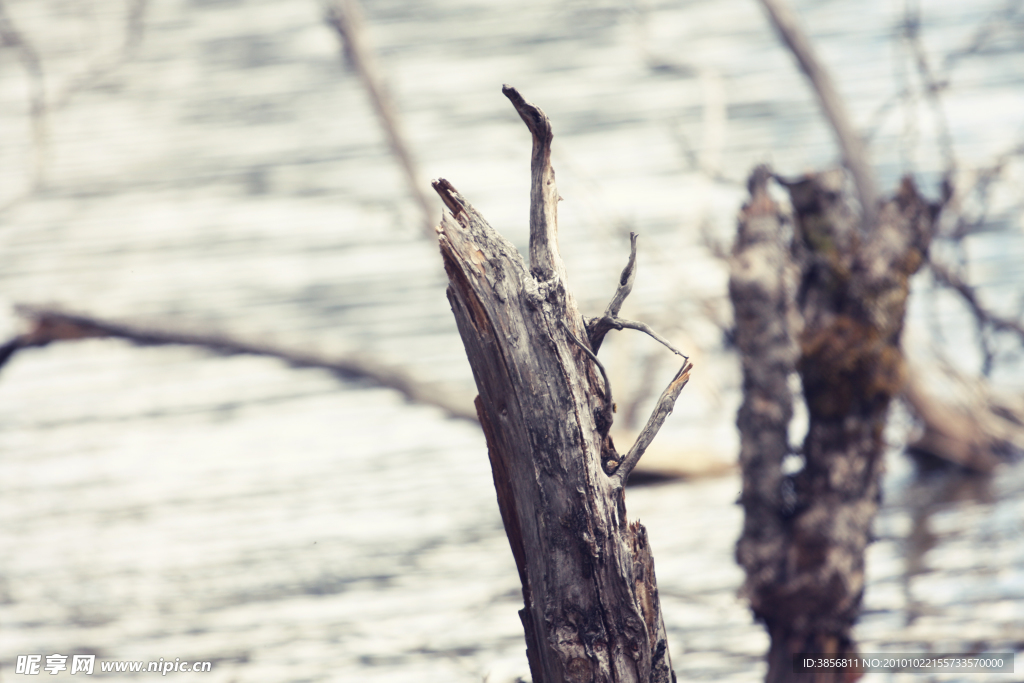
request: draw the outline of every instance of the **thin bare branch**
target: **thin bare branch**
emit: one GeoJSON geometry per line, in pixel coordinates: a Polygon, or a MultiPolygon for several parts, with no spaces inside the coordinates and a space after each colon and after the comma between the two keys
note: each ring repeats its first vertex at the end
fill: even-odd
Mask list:
{"type": "Polygon", "coordinates": [[[853,126],[844,102],[835,87],[830,73],[818,56],[792,9],[782,0],[760,0],[777,32],[793,54],[810,83],[824,114],[830,125],[842,152],[844,163],[852,175],[862,209],[865,225],[872,225],[877,211],[877,192],[865,145],[853,126]]]}
{"type": "Polygon", "coordinates": [[[559,198],[555,182],[555,175],[550,161],[553,135],[550,121],[541,109],[525,100],[515,88],[507,84],[502,87],[503,94],[510,100],[531,133],[533,140],[531,159],[530,257],[531,272],[537,280],[546,281],[559,274],[564,282],[564,268],[561,263],[557,242],[557,205],[559,198]]]}
{"type": "Polygon", "coordinates": [[[928,264],[937,281],[942,284],[958,292],[970,308],[979,325],[989,325],[997,331],[1002,331],[1014,333],[1024,342],[1024,324],[1019,320],[1015,320],[1001,316],[989,310],[982,305],[974,288],[966,282],[949,268],[930,259],[928,264]]]}
{"type": "Polygon", "coordinates": [[[152,327],[109,320],[52,308],[21,305],[16,307],[16,314],[31,321],[31,330],[0,347],[0,361],[6,361],[16,350],[44,346],[54,342],[96,338],[119,338],[141,345],[190,345],[227,355],[246,354],[277,358],[295,367],[322,368],[347,379],[365,380],[377,385],[395,390],[412,402],[438,407],[450,417],[476,421],[476,413],[468,401],[463,402],[415,378],[405,369],[386,364],[361,353],[326,355],[247,341],[216,333],[201,333],[152,327]]]}
{"type": "Polygon", "coordinates": [[[605,312],[602,316],[588,320],[586,326],[589,341],[596,354],[599,350],[607,333],[612,330],[633,329],[647,334],[676,354],[687,360],[688,356],[677,349],[667,340],[658,334],[649,326],[643,323],[619,318],[618,313],[624,301],[631,291],[636,277],[636,250],[637,236],[635,232],[630,232],[630,240],[631,250],[627,263],[620,276],[618,286],[614,295],[605,312]]]}
{"type": "Polygon", "coordinates": [[[1003,7],[993,12],[976,30],[969,41],[961,48],[947,53],[942,62],[942,67],[946,74],[946,78],[959,62],[966,58],[979,54],[999,32],[1013,26],[1013,19],[1024,7],[1020,0],[1007,0],[1003,7]]]}
{"type": "Polygon", "coordinates": [[[17,28],[9,16],[4,0],[0,0],[0,46],[13,48],[28,77],[29,99],[29,113],[32,127],[35,150],[35,161],[31,176],[30,187],[34,190],[41,184],[45,165],[47,134],[47,110],[45,80],[41,59],[33,46],[17,28]]]}
{"type": "Polygon", "coordinates": [[[603,431],[606,435],[614,419],[613,415],[615,408],[612,393],[611,384],[606,371],[603,365],[597,357],[581,340],[576,337],[565,323],[563,319],[559,321],[568,336],[591,360],[598,368],[603,379],[605,387],[605,404],[604,411],[605,419],[603,431]]]}
{"type": "MultiPolygon", "coordinates": [[[[929,88],[934,87],[941,91],[949,88],[954,71],[965,58],[975,56],[982,52],[992,39],[1008,27],[1013,25],[1013,19],[1024,7],[1020,0],[1008,0],[1003,7],[995,11],[983,22],[978,27],[973,35],[962,47],[946,53],[941,62],[940,66],[933,74],[929,88]]],[[[871,123],[866,127],[865,142],[869,142],[878,132],[888,116],[895,108],[898,103],[909,95],[908,89],[904,88],[888,98],[875,110],[870,119],[871,123]]]]}
{"type": "Polygon", "coordinates": [[[617,289],[604,314],[609,317],[617,317],[624,301],[631,292],[635,281],[636,273],[636,250],[637,234],[634,232],[630,232],[630,254],[626,265],[621,273],[617,289]]]}
{"type": "Polygon", "coordinates": [[[620,277],[616,291],[602,316],[591,320],[586,324],[590,343],[596,354],[600,348],[607,333],[612,329],[617,329],[614,323],[623,303],[632,290],[636,275],[636,250],[637,236],[636,232],[630,232],[630,255],[620,277]]]}
{"type": "Polygon", "coordinates": [[[689,381],[692,364],[687,360],[666,388],[659,399],[648,421],[635,442],[623,459],[620,465],[610,477],[617,486],[624,486],[630,474],[664,423],[665,419],[672,413],[675,403],[682,390],[689,381]]]}
{"type": "Polygon", "coordinates": [[[410,146],[400,128],[397,115],[378,67],[373,52],[366,39],[362,12],[357,0],[330,0],[325,12],[325,22],[334,29],[341,43],[346,63],[356,71],[368,94],[373,108],[383,128],[391,150],[401,167],[406,179],[408,191],[420,210],[424,233],[433,240],[434,234],[433,210],[418,172],[410,146]]]}
{"type": "Polygon", "coordinates": [[[926,94],[934,112],[939,128],[938,140],[945,162],[944,182],[948,184],[952,183],[957,166],[949,123],[939,94],[948,86],[948,80],[941,80],[935,76],[920,36],[920,27],[921,23],[919,7],[914,6],[912,10],[908,3],[904,21],[904,37],[911,51],[920,77],[925,87],[926,94]]]}
{"type": "Polygon", "coordinates": [[[964,197],[974,194],[981,211],[969,218],[961,213],[957,215],[950,234],[946,235],[955,242],[959,242],[968,235],[983,228],[988,218],[990,192],[995,184],[1001,180],[1011,160],[1024,155],[1024,142],[1019,142],[994,158],[988,166],[977,171],[974,182],[968,187],[964,188],[957,187],[954,197],[942,208],[947,211],[951,205],[963,204],[964,197]]]}
{"type": "Polygon", "coordinates": [[[676,348],[666,339],[657,333],[647,324],[620,318],[616,318],[614,322],[616,329],[631,329],[643,332],[648,335],[685,360],[688,360],[688,356],[676,348]]]}

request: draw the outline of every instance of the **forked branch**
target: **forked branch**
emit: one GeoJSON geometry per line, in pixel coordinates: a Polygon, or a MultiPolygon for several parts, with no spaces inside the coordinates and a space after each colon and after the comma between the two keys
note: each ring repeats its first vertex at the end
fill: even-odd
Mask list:
{"type": "Polygon", "coordinates": [[[598,352],[607,333],[612,330],[632,329],[643,332],[650,336],[676,354],[687,360],[688,356],[677,349],[667,340],[644,323],[629,320],[617,317],[623,303],[632,290],[636,275],[636,247],[637,237],[636,233],[630,232],[631,251],[628,261],[619,278],[619,284],[611,301],[602,316],[590,319],[586,324],[587,334],[594,353],[598,352]]]}
{"type": "Polygon", "coordinates": [[[616,327],[614,322],[626,298],[631,292],[636,277],[636,246],[637,236],[635,232],[630,232],[630,255],[626,265],[621,273],[616,291],[608,305],[603,316],[589,320],[586,326],[590,343],[595,352],[599,350],[605,336],[611,329],[623,329],[620,327],[616,327]]]}
{"type": "Polygon", "coordinates": [[[630,232],[630,256],[620,276],[617,288],[603,315],[587,322],[586,327],[591,348],[589,349],[569,331],[568,327],[563,324],[571,340],[581,347],[591,360],[598,366],[606,386],[606,404],[605,409],[606,425],[610,427],[612,420],[613,404],[610,384],[605,369],[596,356],[605,336],[611,330],[633,329],[646,333],[684,359],[684,363],[660,397],[647,423],[635,442],[616,469],[610,472],[611,477],[619,487],[623,485],[673,409],[678,396],[688,381],[692,366],[688,357],[644,323],[627,320],[617,317],[622,305],[632,289],[636,276],[636,253],[637,234],[630,232]]]}

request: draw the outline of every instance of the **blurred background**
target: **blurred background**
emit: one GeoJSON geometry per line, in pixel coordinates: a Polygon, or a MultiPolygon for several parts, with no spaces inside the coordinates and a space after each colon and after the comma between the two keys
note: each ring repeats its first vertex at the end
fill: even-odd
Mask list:
{"type": "MultiPolygon", "coordinates": [[[[768,640],[736,593],[743,577],[732,556],[741,521],[734,421],[739,399],[725,261],[750,170],[760,162],[790,176],[837,164],[837,148],[809,87],[755,0],[362,2],[302,0],[0,0],[0,328],[12,354],[0,372],[0,680],[12,680],[17,654],[84,653],[110,659],[212,661],[212,674],[176,676],[205,681],[509,681],[527,677],[519,582],[498,514],[482,434],[470,419],[473,381],[445,296],[446,279],[429,229],[442,213],[428,179],[446,177],[502,233],[524,248],[528,229],[530,135],[499,89],[508,82],[546,111],[554,126],[562,250],[574,294],[587,315],[604,310],[628,252],[628,232],[640,233],[637,282],[623,315],[648,322],[693,356],[697,371],[648,456],[648,486],[631,486],[626,504],[649,528],[674,665],[681,680],[758,681],[768,640]]],[[[866,139],[884,193],[908,172],[937,200],[944,177],[955,189],[933,256],[959,277],[960,288],[925,270],[915,279],[905,347],[940,397],[1001,396],[1009,430],[992,450],[999,465],[922,468],[902,452],[921,427],[900,404],[894,410],[885,502],[868,556],[870,581],[858,634],[863,652],[1024,651],[1024,469],[1019,463],[1022,374],[1020,314],[1024,298],[1024,2],[797,0],[794,5],[866,139]]],[[[624,429],[635,428],[675,368],[672,356],[647,337],[619,334],[604,347],[624,429]]]]}

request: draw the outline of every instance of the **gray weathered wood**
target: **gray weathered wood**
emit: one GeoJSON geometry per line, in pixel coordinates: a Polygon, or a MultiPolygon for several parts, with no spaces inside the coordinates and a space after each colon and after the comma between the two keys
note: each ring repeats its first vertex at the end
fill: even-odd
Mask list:
{"type": "MultiPolygon", "coordinates": [[[[450,213],[443,216],[437,235],[449,281],[448,296],[480,393],[476,404],[486,438],[499,507],[523,586],[524,608],[520,613],[526,636],[528,660],[535,683],[599,681],[667,682],[674,680],[646,530],[638,523],[627,523],[623,482],[628,475],[609,437],[611,399],[607,381],[594,353],[584,345],[589,338],[566,279],[557,244],[557,191],[550,163],[551,125],[541,110],[525,101],[513,87],[502,88],[533,135],[530,248],[529,269],[512,244],[495,232],[446,179],[433,182],[450,213]]],[[[688,366],[671,385],[672,402],[688,378],[688,366]]],[[[660,406],[665,414],[672,409],[667,400],[660,406]]],[[[664,415],[651,427],[652,437],[664,415]]]]}

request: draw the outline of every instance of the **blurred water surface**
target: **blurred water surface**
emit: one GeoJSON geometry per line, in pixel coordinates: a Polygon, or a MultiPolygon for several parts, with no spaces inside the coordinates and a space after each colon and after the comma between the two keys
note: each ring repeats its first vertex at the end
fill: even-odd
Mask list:
{"type": "MultiPolygon", "coordinates": [[[[510,681],[526,675],[518,582],[496,507],[483,441],[477,429],[384,390],[266,359],[96,340],[22,352],[0,376],[0,679],[10,678],[16,654],[90,653],[106,659],[214,661],[210,681],[510,681]]],[[[444,294],[445,280],[435,246],[418,234],[418,218],[356,76],[346,71],[316,2],[151,0],[125,53],[129,3],[7,0],[8,15],[42,59],[49,105],[41,138],[34,140],[25,73],[13,50],[0,52],[0,292],[7,302],[56,303],[74,310],[327,352],[364,351],[471,397],[472,380],[444,294]],[[36,166],[43,184],[29,191],[36,166]]],[[[626,314],[663,326],[697,358],[698,371],[660,441],[714,458],[733,459],[737,370],[706,310],[722,310],[726,272],[701,244],[701,226],[727,241],[750,167],[767,160],[789,175],[835,162],[835,150],[807,89],[753,2],[366,2],[367,23],[424,178],[445,176],[503,233],[522,246],[527,235],[529,135],[499,90],[510,82],[547,111],[555,128],[562,252],[583,311],[603,309],[628,249],[628,231],[641,232],[639,277],[626,314]]],[[[895,453],[869,564],[870,583],[859,633],[865,651],[1024,651],[1024,469],[1015,465],[981,481],[938,475],[919,480],[895,453]]],[[[731,557],[741,518],[733,476],[631,489],[627,506],[650,530],[674,663],[681,679],[758,681],[767,638],[735,594],[743,576],[731,557]]],[[[872,150],[884,187],[916,168],[928,192],[942,164],[926,109],[913,132],[899,113],[875,117],[904,87],[894,37],[904,6],[874,1],[797,3],[861,125],[879,119],[872,150]]],[[[1020,16],[1000,19],[984,52],[962,61],[944,101],[962,166],[984,164],[1020,138],[1024,96],[1020,16]]],[[[991,304],[1012,310],[1022,285],[1019,194],[995,194],[991,214],[1000,230],[970,238],[971,272],[991,304]]],[[[1004,4],[942,2],[925,7],[923,37],[937,56],[968,44],[1004,4]]],[[[973,341],[960,304],[941,296],[912,308],[919,340],[941,331],[952,346],[973,341]]],[[[614,382],[628,385],[637,373],[629,358],[651,348],[617,340],[607,350],[614,382]]],[[[1020,374],[1003,365],[995,380],[1020,387],[1020,374]]]]}

